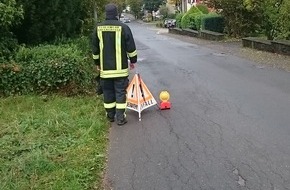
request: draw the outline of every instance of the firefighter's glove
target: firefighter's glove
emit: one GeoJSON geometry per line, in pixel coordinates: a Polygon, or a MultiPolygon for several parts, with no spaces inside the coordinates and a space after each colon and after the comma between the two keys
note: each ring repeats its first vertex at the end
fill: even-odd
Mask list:
{"type": "Polygon", "coordinates": [[[134,63],[130,63],[130,70],[133,70],[135,68],[135,64],[134,63]]]}

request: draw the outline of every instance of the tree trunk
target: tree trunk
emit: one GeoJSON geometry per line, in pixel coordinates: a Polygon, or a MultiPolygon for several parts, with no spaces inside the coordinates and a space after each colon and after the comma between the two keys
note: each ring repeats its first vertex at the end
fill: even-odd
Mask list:
{"type": "Polygon", "coordinates": [[[95,23],[96,25],[98,21],[97,18],[97,14],[96,3],[94,3],[94,17],[95,23]]]}

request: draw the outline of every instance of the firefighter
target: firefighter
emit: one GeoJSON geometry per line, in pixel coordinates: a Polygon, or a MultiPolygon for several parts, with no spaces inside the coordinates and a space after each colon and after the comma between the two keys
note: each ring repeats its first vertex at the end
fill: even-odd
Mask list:
{"type": "Polygon", "coordinates": [[[100,83],[103,91],[104,101],[104,107],[106,111],[107,118],[110,122],[114,122],[116,116],[117,124],[119,125],[123,125],[127,123],[125,112],[127,106],[126,101],[126,90],[129,82],[128,78],[129,74],[128,59],[130,60],[130,69],[134,69],[134,65],[137,61],[137,54],[135,42],[130,28],[125,24],[119,21],[117,7],[113,4],[108,4],[105,6],[106,20],[102,23],[97,25],[93,32],[92,41],[93,60],[100,72],[100,83]]]}

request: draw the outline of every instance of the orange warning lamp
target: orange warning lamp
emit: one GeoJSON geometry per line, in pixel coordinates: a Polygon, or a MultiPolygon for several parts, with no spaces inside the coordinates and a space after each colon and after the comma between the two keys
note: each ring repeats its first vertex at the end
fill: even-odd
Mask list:
{"type": "Polygon", "coordinates": [[[167,91],[162,91],[159,96],[160,100],[161,100],[160,107],[161,110],[168,109],[172,108],[171,107],[171,103],[169,102],[170,96],[169,92],[167,91]]]}

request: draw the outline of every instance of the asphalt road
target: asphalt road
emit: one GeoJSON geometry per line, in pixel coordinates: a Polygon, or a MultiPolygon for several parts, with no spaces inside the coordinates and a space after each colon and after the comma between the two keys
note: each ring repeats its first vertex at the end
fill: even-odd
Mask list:
{"type": "Polygon", "coordinates": [[[135,23],[129,23],[135,37],[139,56],[138,69],[144,82],[155,97],[157,101],[161,90],[169,90],[171,97],[172,109],[160,111],[156,106],[142,111],[142,121],[138,121],[138,112],[128,111],[127,115],[129,121],[127,125],[120,127],[113,123],[110,129],[110,142],[108,166],[106,178],[106,183],[111,189],[122,190],[232,190],[240,189],[259,190],[290,190],[290,73],[270,68],[261,68],[249,61],[211,49],[182,41],[160,34],[146,25],[135,23]]]}

